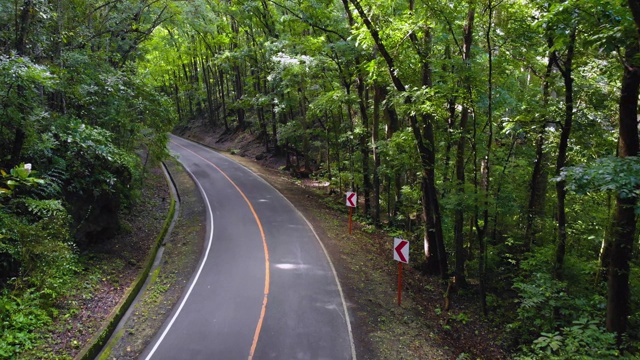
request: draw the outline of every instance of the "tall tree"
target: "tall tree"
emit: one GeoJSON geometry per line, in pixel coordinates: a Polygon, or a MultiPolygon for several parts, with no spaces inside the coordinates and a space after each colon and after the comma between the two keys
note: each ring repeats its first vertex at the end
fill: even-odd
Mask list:
{"type": "MultiPolygon", "coordinates": [[[[612,229],[612,238],[608,276],[608,290],[606,324],[607,330],[618,333],[620,342],[627,329],[630,312],[630,287],[629,283],[630,271],[630,262],[636,237],[636,217],[635,208],[637,204],[637,198],[633,195],[626,195],[617,193],[612,229]]],[[[619,131],[618,156],[622,158],[637,157],[640,150],[638,128],[638,100],[640,85],[640,64],[637,58],[640,53],[640,0],[628,0],[628,5],[635,23],[635,36],[630,38],[626,46],[623,61],[623,74],[620,93],[619,106],[619,131]]]]}
{"type": "MultiPolygon", "coordinates": [[[[548,58],[545,72],[543,76],[542,95],[542,118],[538,126],[538,132],[535,143],[535,152],[536,156],[529,184],[529,197],[527,207],[525,229],[525,250],[530,250],[537,238],[541,228],[541,221],[543,217],[545,209],[547,185],[548,185],[548,156],[545,151],[545,139],[547,126],[550,122],[549,115],[550,93],[552,72],[554,68],[554,50],[549,50],[548,58]]],[[[553,47],[552,40],[548,39],[550,49],[553,47]]]]}
{"type": "MultiPolygon", "coordinates": [[[[445,278],[448,274],[447,255],[444,242],[442,228],[442,222],[435,180],[435,154],[434,127],[432,115],[424,112],[419,118],[417,114],[411,113],[408,118],[421,160],[421,199],[423,215],[425,221],[424,242],[427,259],[426,267],[429,272],[438,273],[445,278]]],[[[394,86],[404,97],[404,103],[408,105],[412,104],[414,100],[407,92],[407,87],[398,75],[394,60],[381,38],[378,30],[369,18],[358,0],[351,0],[351,4],[355,7],[386,64],[389,75],[394,86]]],[[[409,35],[420,58],[422,81],[422,86],[428,89],[432,86],[431,67],[429,60],[429,53],[431,46],[432,33],[428,25],[422,25],[422,40],[413,31],[409,35]]]]}
{"type": "Polygon", "coordinates": [[[462,106],[459,127],[459,138],[457,144],[456,151],[455,168],[457,193],[459,197],[459,203],[456,208],[454,218],[455,268],[455,273],[456,283],[462,286],[466,285],[465,270],[465,263],[466,259],[464,245],[464,211],[462,203],[462,198],[465,192],[465,145],[468,140],[467,135],[467,129],[471,104],[468,103],[472,100],[471,73],[471,48],[473,40],[473,32],[476,8],[476,1],[470,1],[466,21],[463,32],[463,52],[462,57],[465,65],[463,81],[465,89],[465,101],[462,106]]]}
{"type": "MultiPolygon", "coordinates": [[[[561,170],[566,166],[568,146],[570,136],[573,124],[574,112],[574,92],[573,63],[575,51],[577,32],[577,24],[572,24],[569,33],[569,37],[565,57],[561,59],[557,54],[553,54],[553,59],[562,76],[564,81],[565,101],[564,105],[565,109],[564,120],[561,125],[560,141],[558,147],[558,152],[556,164],[556,175],[560,175],[561,170]]],[[[565,202],[567,193],[565,181],[560,180],[556,184],[558,233],[556,253],[554,268],[554,277],[557,279],[562,279],[562,269],[566,252],[567,236],[567,229],[566,207],[565,202]]]]}

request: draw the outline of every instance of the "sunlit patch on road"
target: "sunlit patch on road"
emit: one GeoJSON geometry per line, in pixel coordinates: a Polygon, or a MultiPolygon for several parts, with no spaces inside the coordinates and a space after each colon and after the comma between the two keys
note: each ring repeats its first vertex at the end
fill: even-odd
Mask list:
{"type": "Polygon", "coordinates": [[[279,264],[273,265],[276,267],[280,269],[288,270],[292,270],[303,269],[309,268],[309,265],[300,264],[296,264],[282,263],[283,264],[279,264]]]}

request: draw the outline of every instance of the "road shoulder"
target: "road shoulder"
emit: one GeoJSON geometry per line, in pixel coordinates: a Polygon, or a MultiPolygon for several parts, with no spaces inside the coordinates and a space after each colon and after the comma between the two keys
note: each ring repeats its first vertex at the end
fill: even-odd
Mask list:
{"type": "Polygon", "coordinates": [[[136,359],[151,341],[160,329],[183,294],[201,258],[206,229],[206,211],[204,202],[198,189],[190,176],[176,160],[172,159],[165,162],[178,191],[179,199],[179,207],[176,221],[170,233],[166,235],[162,256],[150,274],[146,286],[130,309],[130,314],[120,326],[99,358],[104,359],[136,359]]]}

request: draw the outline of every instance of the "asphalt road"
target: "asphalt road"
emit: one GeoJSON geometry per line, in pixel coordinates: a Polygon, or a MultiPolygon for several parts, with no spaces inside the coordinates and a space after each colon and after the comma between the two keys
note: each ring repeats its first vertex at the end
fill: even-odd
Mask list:
{"type": "Polygon", "coordinates": [[[191,280],[186,292],[163,327],[142,355],[142,359],[356,359],[348,313],[337,278],[325,250],[310,225],[288,200],[262,179],[244,167],[211,150],[172,135],[170,147],[198,183],[208,207],[207,236],[201,262],[191,280]]]}

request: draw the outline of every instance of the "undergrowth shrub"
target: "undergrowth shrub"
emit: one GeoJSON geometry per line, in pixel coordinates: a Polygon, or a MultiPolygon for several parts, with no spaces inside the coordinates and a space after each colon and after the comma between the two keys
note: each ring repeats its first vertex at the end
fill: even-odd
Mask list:
{"type": "Polygon", "coordinates": [[[583,285],[594,283],[590,279],[596,271],[596,265],[567,255],[563,268],[564,282],[552,277],[551,261],[554,251],[553,245],[538,250],[521,263],[521,273],[515,277],[513,288],[518,294],[516,320],[507,326],[512,337],[517,339],[522,350],[519,359],[604,359],[616,357],[618,353],[615,335],[607,332],[604,328],[604,317],[606,305],[603,289],[583,285]]]}
{"type": "Polygon", "coordinates": [[[525,348],[523,354],[515,358],[520,360],[527,359],[552,359],[556,360],[573,359],[615,359],[619,358],[619,353],[616,342],[616,335],[607,331],[599,325],[600,321],[583,318],[582,319],[574,321],[572,325],[564,327],[557,331],[550,333],[541,333],[539,337],[529,346],[525,348]]]}
{"type": "Polygon", "coordinates": [[[47,185],[47,181],[34,177],[30,164],[22,164],[8,172],[0,170],[0,283],[2,287],[0,294],[0,321],[2,332],[0,339],[0,358],[5,359],[15,358],[24,352],[34,348],[44,341],[40,331],[49,324],[57,311],[55,305],[73,286],[74,276],[79,269],[76,252],[71,240],[69,230],[70,218],[61,201],[53,199],[41,199],[42,194],[34,190],[41,186],[47,185]]]}
{"type": "Polygon", "coordinates": [[[31,290],[18,294],[4,290],[0,295],[0,323],[2,326],[3,332],[0,338],[0,358],[7,359],[11,359],[16,357],[21,353],[32,349],[41,341],[39,333],[35,331],[51,324],[52,318],[44,309],[45,307],[43,303],[41,294],[35,291],[31,290]]]}

